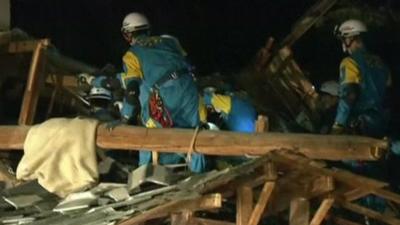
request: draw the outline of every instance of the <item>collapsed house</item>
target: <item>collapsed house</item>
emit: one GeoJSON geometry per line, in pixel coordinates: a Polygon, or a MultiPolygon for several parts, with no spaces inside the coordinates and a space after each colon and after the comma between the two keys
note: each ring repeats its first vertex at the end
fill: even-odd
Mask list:
{"type": "MultiPolygon", "coordinates": [[[[243,72],[247,76],[252,76],[244,86],[252,86],[248,94],[254,99],[259,111],[269,117],[260,116],[257,122],[257,130],[254,134],[183,129],[150,129],[133,126],[122,126],[110,131],[103,125],[93,126],[93,132],[86,141],[91,147],[95,159],[95,147],[100,152],[105,149],[130,151],[144,149],[155,152],[177,152],[183,154],[198,153],[221,156],[247,156],[248,160],[242,164],[201,174],[191,174],[181,168],[166,168],[157,164],[139,167],[135,170],[126,169],[128,179],[123,183],[91,183],[78,191],[57,192],[44,185],[45,174],[32,181],[21,183],[7,171],[7,165],[2,170],[10,188],[3,190],[0,202],[0,221],[4,224],[139,224],[147,222],[151,224],[259,224],[265,221],[269,223],[298,225],[331,223],[336,224],[358,224],[351,219],[358,221],[365,218],[389,224],[399,224],[397,206],[400,202],[400,196],[390,191],[388,184],[333,167],[329,161],[350,160],[379,161],[388,151],[388,141],[363,137],[285,133],[276,131],[290,131],[289,127],[294,124],[312,133],[319,121],[315,105],[318,95],[297,64],[290,49],[291,45],[330,9],[337,1],[323,0],[314,5],[295,26],[292,32],[279,44],[273,44],[273,39],[269,39],[252,66],[243,72]],[[391,212],[384,214],[360,204],[360,199],[373,195],[384,199],[390,204],[391,212]],[[267,100],[257,96],[272,96],[267,100]]],[[[77,88],[77,80],[75,74],[84,72],[93,73],[98,69],[61,55],[47,39],[35,40],[17,29],[0,36],[1,59],[0,65],[5,75],[19,77],[23,74],[26,82],[18,120],[18,125],[0,125],[0,149],[13,152],[24,149],[27,155],[27,139],[32,139],[32,129],[38,130],[38,126],[31,126],[52,117],[55,105],[65,106],[80,112],[85,112],[85,99],[77,88]],[[37,113],[38,103],[42,99],[48,102],[45,112],[37,113]]],[[[71,143],[76,141],[71,133],[59,126],[56,131],[71,143]]],[[[63,150],[59,148],[42,155],[49,158],[63,150]]],[[[103,155],[100,161],[113,163],[109,157],[103,155]]],[[[61,161],[58,168],[69,167],[61,161]]],[[[42,126],[56,120],[50,120],[38,125],[42,126]]],[[[35,134],[47,136],[39,131],[35,134]]]]}

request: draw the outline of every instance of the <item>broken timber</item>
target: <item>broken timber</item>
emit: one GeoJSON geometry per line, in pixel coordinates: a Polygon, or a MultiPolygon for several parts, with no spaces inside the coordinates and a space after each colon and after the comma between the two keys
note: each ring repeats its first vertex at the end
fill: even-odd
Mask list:
{"type": "MultiPolygon", "coordinates": [[[[381,157],[385,152],[388,146],[387,141],[365,137],[353,136],[317,135],[308,134],[266,133],[257,133],[249,134],[224,131],[200,131],[197,135],[195,140],[194,147],[195,152],[210,155],[263,155],[275,150],[292,150],[313,159],[340,160],[375,160],[381,157]]],[[[141,127],[129,126],[120,126],[111,131],[102,125],[97,128],[97,134],[96,143],[98,147],[108,149],[137,150],[143,150],[166,152],[187,153],[194,134],[194,130],[184,129],[149,129],[141,127]]],[[[13,150],[23,149],[24,141],[30,127],[28,126],[0,126],[0,149],[7,150],[13,150]]]]}

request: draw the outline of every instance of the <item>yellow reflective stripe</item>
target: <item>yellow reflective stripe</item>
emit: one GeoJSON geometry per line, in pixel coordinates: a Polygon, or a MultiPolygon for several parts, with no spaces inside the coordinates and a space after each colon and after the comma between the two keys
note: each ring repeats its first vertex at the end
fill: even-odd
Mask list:
{"type": "Polygon", "coordinates": [[[207,109],[205,105],[203,97],[200,96],[199,99],[199,113],[200,121],[204,123],[208,122],[207,121],[207,109]]]}
{"type": "Polygon", "coordinates": [[[145,123],[145,127],[148,128],[157,128],[157,126],[156,122],[152,119],[151,118],[145,123]]]}
{"type": "Polygon", "coordinates": [[[217,112],[221,112],[221,111],[226,114],[229,114],[231,110],[231,97],[226,95],[224,95],[214,94],[211,100],[211,103],[214,108],[217,112]]]}
{"type": "Polygon", "coordinates": [[[143,77],[143,75],[141,67],[138,59],[136,55],[135,55],[130,51],[128,51],[123,57],[123,62],[125,67],[125,71],[122,75],[122,79],[124,80],[132,78],[138,78],[142,79],[143,77]]]}
{"type": "Polygon", "coordinates": [[[346,57],[346,58],[342,60],[340,67],[341,75],[341,84],[350,83],[354,83],[359,84],[361,81],[361,76],[360,71],[357,64],[354,60],[349,57],[346,57]]]}

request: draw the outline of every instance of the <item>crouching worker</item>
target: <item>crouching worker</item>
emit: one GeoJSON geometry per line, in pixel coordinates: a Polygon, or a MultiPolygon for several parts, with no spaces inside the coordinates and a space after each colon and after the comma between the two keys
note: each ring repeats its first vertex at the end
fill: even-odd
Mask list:
{"type": "MultiPolygon", "coordinates": [[[[150,36],[150,24],[145,16],[139,13],[130,13],[124,18],[121,30],[123,36],[130,46],[129,49],[123,57],[123,66],[124,72],[119,74],[114,78],[100,77],[93,79],[92,84],[112,89],[118,88],[119,84],[125,91],[121,112],[121,120],[115,122],[110,126],[114,126],[120,123],[127,123],[135,119],[135,115],[139,114],[141,119],[141,123],[148,128],[194,128],[200,125],[198,106],[199,98],[193,75],[192,67],[188,62],[186,58],[186,54],[176,38],[167,35],[155,36],[150,36]]],[[[178,164],[184,162],[185,158],[184,155],[169,153],[160,153],[159,158],[159,164],[178,164]]],[[[194,153],[191,158],[190,169],[194,172],[201,172],[205,170],[205,159],[203,155],[194,153]]],[[[141,151],[139,155],[139,165],[147,164],[151,162],[152,156],[150,151],[141,151]]]]}
{"type": "MultiPolygon", "coordinates": [[[[201,121],[204,123],[211,122],[215,124],[222,129],[236,132],[251,133],[255,132],[255,124],[257,117],[257,113],[254,107],[248,99],[234,94],[228,95],[217,94],[215,88],[209,87],[204,89],[204,91],[200,99],[199,109],[201,121]]],[[[220,157],[219,159],[229,164],[234,165],[245,161],[247,157],[236,157],[220,157]]],[[[227,165],[219,166],[217,162],[217,167],[225,167],[227,165]]]]}

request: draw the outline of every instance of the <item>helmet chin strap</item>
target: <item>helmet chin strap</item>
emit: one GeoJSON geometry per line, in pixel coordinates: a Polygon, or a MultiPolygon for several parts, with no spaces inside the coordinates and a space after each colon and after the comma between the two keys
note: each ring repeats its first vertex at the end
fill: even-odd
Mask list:
{"type": "Polygon", "coordinates": [[[124,32],[123,35],[124,39],[131,45],[134,45],[136,43],[136,39],[131,35],[133,34],[127,33],[124,32]]]}
{"type": "Polygon", "coordinates": [[[348,44],[344,41],[346,40],[342,40],[342,48],[344,53],[352,54],[352,49],[351,51],[350,47],[354,41],[354,38],[351,38],[350,43],[348,44]]]}

